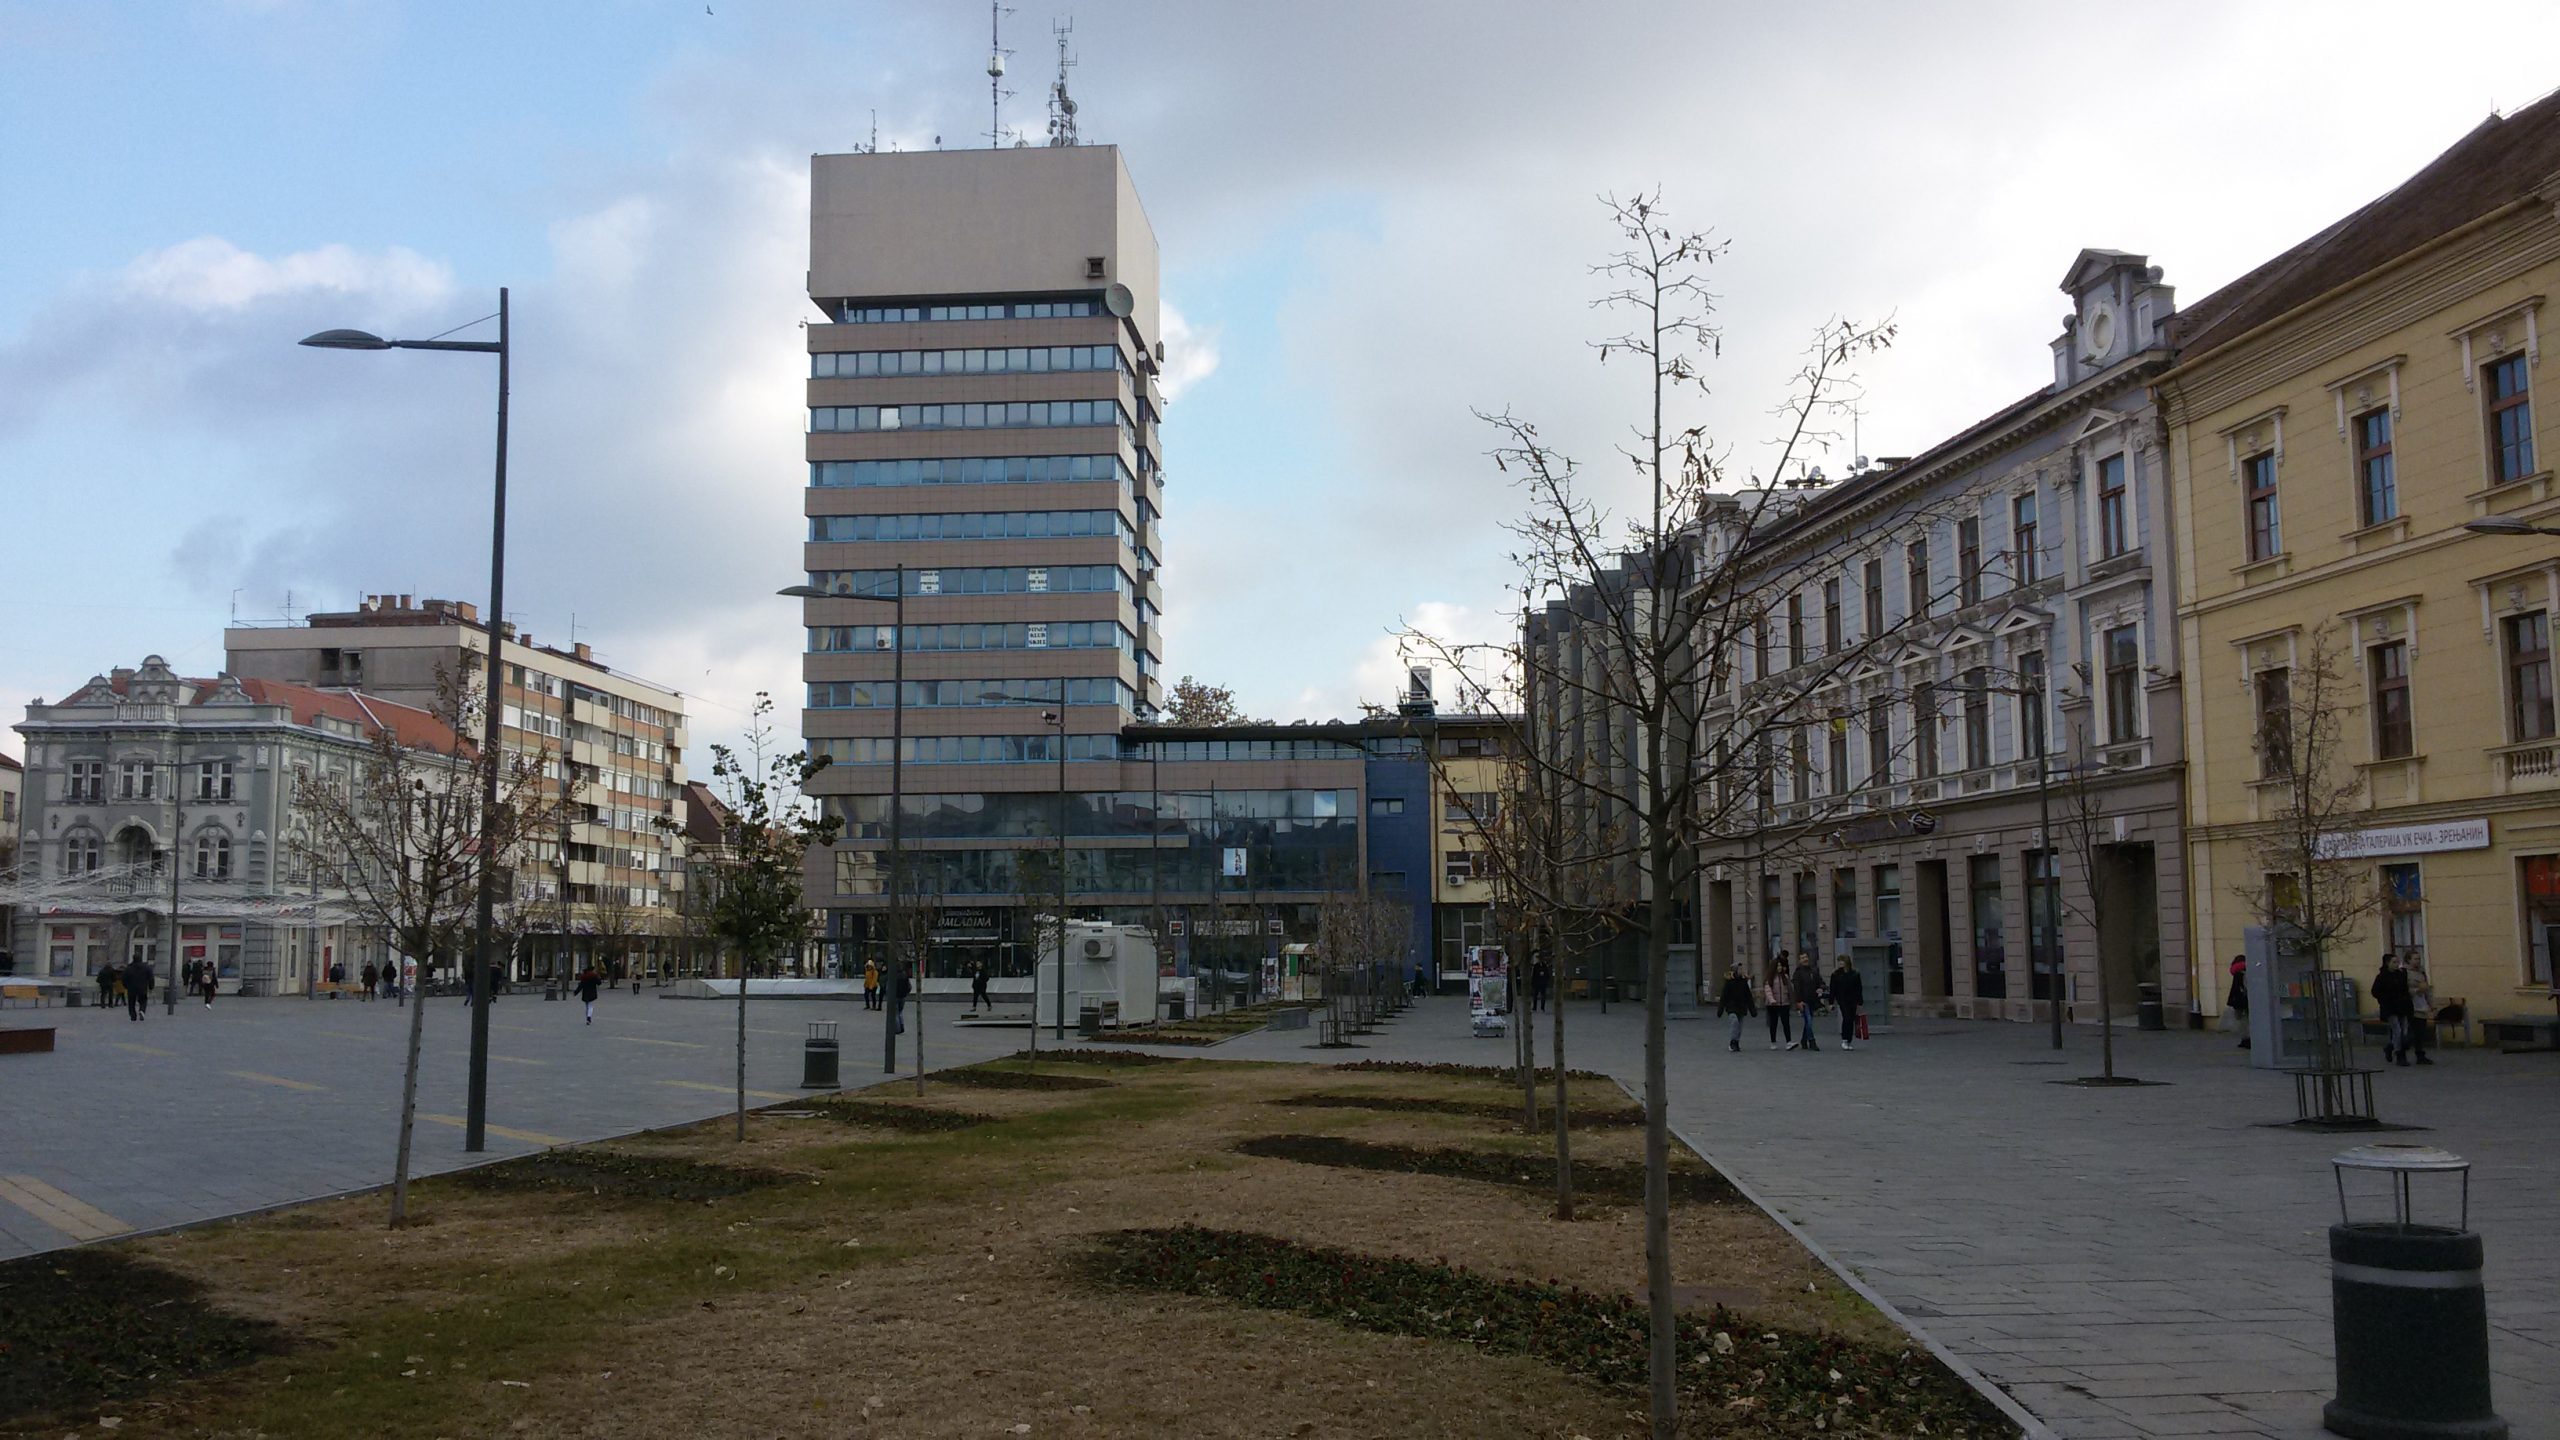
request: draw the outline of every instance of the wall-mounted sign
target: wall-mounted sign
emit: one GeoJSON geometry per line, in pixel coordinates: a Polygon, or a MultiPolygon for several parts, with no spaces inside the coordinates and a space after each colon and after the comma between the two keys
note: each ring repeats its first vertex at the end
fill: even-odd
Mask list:
{"type": "Polygon", "coordinates": [[[1247,850],[1243,847],[1228,847],[1223,850],[1223,876],[1231,878],[1241,878],[1247,876],[1247,850]]]}
{"type": "Polygon", "coordinates": [[[2447,852],[2486,848],[2490,843],[2489,823],[2484,817],[2464,820],[2375,828],[2326,837],[2317,850],[2323,859],[2335,859],[2447,852]]]}

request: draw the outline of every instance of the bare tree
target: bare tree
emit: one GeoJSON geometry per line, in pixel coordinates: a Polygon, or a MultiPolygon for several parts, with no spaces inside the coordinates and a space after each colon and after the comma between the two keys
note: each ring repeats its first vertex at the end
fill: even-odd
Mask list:
{"type": "MultiPolygon", "coordinates": [[[[1574,864],[1525,868],[1520,883],[1549,890],[1534,903],[1553,915],[1588,914],[1575,890],[1600,873],[1626,898],[1607,917],[1641,941],[1645,995],[1646,1251],[1654,1435],[1669,1438],[1677,1429],[1676,1323],[1669,1231],[1665,1029],[1673,936],[1691,923],[1703,849],[1778,855],[1811,848],[1860,799],[1812,784],[1809,766],[1788,764],[1832,723],[1836,696],[1897,632],[1933,613],[1934,604],[1776,673],[1765,637],[1778,576],[1881,554],[1927,517],[1928,498],[1890,487],[1857,487],[1855,523],[1820,524],[1831,494],[1795,483],[1849,401],[1855,363],[1890,342],[1893,328],[1832,320],[1817,328],[1776,415],[1776,432],[1759,456],[1774,479],[1723,492],[1725,448],[1680,412],[1700,403],[1706,360],[1721,350],[1705,273],[1725,251],[1710,235],[1673,229],[1654,195],[1608,202],[1623,248],[1595,269],[1606,285],[1597,305],[1632,316],[1632,328],[1597,345],[1602,362],[1634,362],[1643,408],[1620,452],[1628,482],[1595,481],[1527,419],[1508,411],[1482,416],[1497,432],[1493,461],[1527,493],[1515,557],[1536,612],[1519,654],[1519,683],[1541,718],[1524,760],[1558,790],[1561,829],[1581,832],[1555,844],[1574,864]],[[1613,516],[1610,501],[1628,501],[1629,517],[1613,516]]],[[[1446,655],[1467,648],[1424,638],[1424,648],[1446,655]]]]}
{"type": "Polygon", "coordinates": [[[805,796],[806,781],[830,762],[802,751],[775,753],[771,695],[758,691],[746,735],[748,750],[743,757],[725,745],[712,745],[714,783],[726,810],[720,855],[710,863],[714,878],[713,929],[741,957],[736,1025],[736,1140],[745,1139],[747,998],[749,976],[777,953],[796,952],[815,934],[804,890],[806,855],[831,845],[842,827],[839,819],[821,814],[805,796]]]}
{"type": "Polygon", "coordinates": [[[2344,745],[2344,717],[2361,705],[2334,629],[2326,623],[2311,631],[2286,667],[2259,670],[2253,678],[2258,709],[2254,741],[2262,779],[2272,783],[2272,806],[2250,846],[2263,883],[2235,888],[2263,924],[2290,932],[2314,958],[2313,1024],[2317,1039],[2315,1068],[2338,1069],[2346,1063],[2332,1039],[2348,1018],[2329,1014],[2328,955],[2385,902],[2376,868],[2358,855],[2352,837],[2367,824],[2365,777],[2344,745]]]}
{"type": "MultiPolygon", "coordinates": [[[[376,724],[366,757],[343,775],[318,775],[298,783],[292,802],[299,813],[289,841],[328,888],[342,891],[353,922],[381,930],[395,950],[391,963],[413,958],[426,973],[438,957],[463,955],[476,922],[475,904],[481,864],[512,867],[519,843],[547,823],[539,754],[483,755],[466,738],[483,701],[458,675],[439,671],[437,704],[410,726],[376,724]],[[498,805],[491,813],[482,808],[484,766],[498,767],[498,805]]],[[[425,1005],[410,1006],[390,1221],[395,1227],[405,1220],[425,1005]]]]}

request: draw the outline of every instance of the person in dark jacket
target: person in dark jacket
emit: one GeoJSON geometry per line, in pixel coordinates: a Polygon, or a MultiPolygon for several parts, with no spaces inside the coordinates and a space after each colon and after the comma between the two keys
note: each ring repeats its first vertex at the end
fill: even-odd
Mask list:
{"type": "Polygon", "coordinates": [[[2369,989],[2386,1029],[2384,1052],[2384,1061],[2405,1067],[2411,1064],[2412,1038],[2415,1028],[2415,1009],[2408,975],[2395,953],[2387,950],[2381,956],[2379,968],[2369,989]]]}
{"type": "Polygon", "coordinates": [[[147,1020],[150,991],[155,979],[152,968],[138,954],[125,967],[123,978],[129,1020],[147,1020]]]}
{"type": "Polygon", "coordinates": [[[971,974],[971,990],[970,1013],[975,1015],[982,1007],[991,1010],[990,979],[988,963],[981,959],[973,967],[971,974]]]}
{"type": "Polygon", "coordinates": [[[591,963],[581,971],[576,980],[576,993],[585,1006],[585,1024],[592,1025],[595,1004],[603,984],[603,977],[591,963]]]}
{"type": "Polygon", "coordinates": [[[2246,983],[2246,960],[2244,955],[2235,955],[2230,962],[2231,985],[2226,1000],[2226,1009],[2234,1018],[2241,1036],[2237,1048],[2245,1050],[2252,1048],[2249,1020],[2249,998],[2246,983]]]}
{"type": "Polygon", "coordinates": [[[1829,997],[1840,1018],[1840,1043],[1843,1050],[1853,1049],[1859,1016],[1863,1003],[1863,980],[1846,957],[1841,957],[1838,962],[1829,984],[1829,997]]]}
{"type": "Polygon", "coordinates": [[[1808,952],[1799,956],[1792,974],[1793,997],[1798,1011],[1798,1020],[1802,1030],[1800,1047],[1810,1051],[1818,1051],[1819,1047],[1814,1031],[1815,1017],[1825,995],[1824,984],[1811,956],[1808,952]]]}
{"type": "Polygon", "coordinates": [[[1550,961],[1542,956],[1534,962],[1530,973],[1532,1007],[1533,1011],[1541,1011],[1545,1009],[1551,997],[1554,973],[1550,961]]]}
{"type": "Polygon", "coordinates": [[[1727,1048],[1731,1051],[1739,1052],[1739,1043],[1746,1019],[1756,1011],[1752,988],[1741,966],[1732,967],[1719,995],[1717,1015],[1730,1017],[1727,1048]]]}
{"type": "Polygon", "coordinates": [[[109,1007],[119,996],[121,973],[118,968],[111,965],[101,965],[95,977],[99,992],[98,1006],[102,1009],[109,1007]]]}

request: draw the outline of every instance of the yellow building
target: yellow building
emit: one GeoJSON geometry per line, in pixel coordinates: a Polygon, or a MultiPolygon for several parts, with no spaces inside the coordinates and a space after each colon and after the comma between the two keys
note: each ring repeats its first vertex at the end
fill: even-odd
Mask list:
{"type": "Polygon", "coordinates": [[[1425,734],[1433,749],[1430,805],[1434,856],[1432,951],[1443,983],[1464,980],[1466,950],[1472,946],[1509,944],[1494,922],[1492,873],[1485,830],[1516,786],[1516,716],[1454,714],[1435,717],[1425,734]]]}
{"type": "Polygon", "coordinates": [[[2283,800],[2256,736],[2293,687],[2319,633],[2339,648],[2352,695],[2343,715],[2344,759],[2363,775],[2370,820],[2342,849],[2377,866],[2386,902],[2329,961],[2365,985],[2386,946],[2421,958],[2438,1006],[2461,998],[2475,1019],[2551,1014],[2554,949],[2560,942],[2560,749],[2555,749],[2551,638],[2560,593],[2560,539],[2467,531],[2477,519],[2560,522],[2551,461],[2560,455],[2560,403],[2543,356],[2560,265],[2560,96],[2482,125],[2388,194],[2182,313],[2173,332],[2180,359],[2156,384],[2171,460],[2186,687],[2188,858],[2197,994],[2214,1015],[2266,884],[2250,841],[2283,800]]]}

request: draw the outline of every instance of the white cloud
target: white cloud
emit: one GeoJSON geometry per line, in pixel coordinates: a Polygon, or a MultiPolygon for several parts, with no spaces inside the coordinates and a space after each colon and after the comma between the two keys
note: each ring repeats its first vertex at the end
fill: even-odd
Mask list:
{"type": "Polygon", "coordinates": [[[440,302],[455,290],[450,267],[397,246],[372,255],[336,244],[270,258],[247,252],[222,237],[203,236],[149,252],[122,268],[117,287],[134,299],[155,301],[200,310],[237,310],[275,297],[302,294],[363,295],[405,308],[440,302]]]}
{"type": "Polygon", "coordinates": [[[1158,383],[1166,399],[1170,402],[1215,372],[1220,362],[1219,327],[1193,328],[1178,308],[1167,300],[1161,306],[1167,361],[1158,383]]]}

